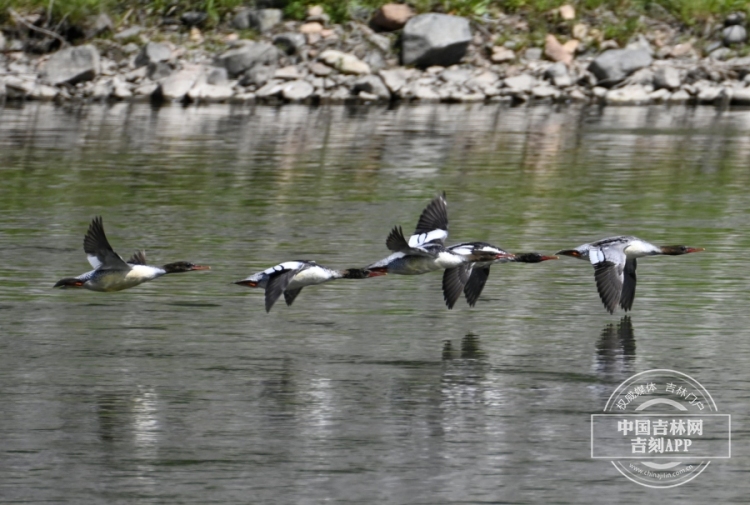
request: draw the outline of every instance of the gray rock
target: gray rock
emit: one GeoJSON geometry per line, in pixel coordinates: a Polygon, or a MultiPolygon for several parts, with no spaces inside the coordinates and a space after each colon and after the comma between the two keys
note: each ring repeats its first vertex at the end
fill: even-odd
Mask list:
{"type": "Polygon", "coordinates": [[[144,96],[151,97],[159,89],[159,85],[156,83],[152,83],[144,83],[137,87],[132,93],[136,96],[144,96]]]}
{"type": "Polygon", "coordinates": [[[548,84],[541,84],[531,89],[531,95],[538,99],[551,98],[556,98],[560,96],[560,90],[555,87],[548,84]]]}
{"type": "Polygon", "coordinates": [[[113,81],[113,89],[112,96],[118,99],[122,100],[132,98],[133,94],[129,84],[118,78],[114,78],[113,81]]]}
{"type": "Polygon", "coordinates": [[[139,67],[129,72],[124,75],[125,80],[132,82],[138,81],[142,79],[147,76],[147,72],[148,68],[146,67],[139,67]]]}
{"type": "Polygon", "coordinates": [[[274,46],[270,44],[261,42],[255,43],[248,43],[234,49],[231,49],[220,55],[217,60],[220,65],[227,69],[230,76],[234,77],[252,68],[257,65],[275,65],[280,57],[279,50],[274,46]]]}
{"type": "Polygon", "coordinates": [[[189,27],[199,26],[203,24],[208,18],[208,14],[206,12],[198,11],[189,11],[183,13],[180,17],[180,21],[185,25],[189,27]]]}
{"type": "Polygon", "coordinates": [[[72,47],[61,50],[51,55],[43,68],[42,75],[46,82],[53,85],[57,85],[66,83],[71,84],[93,80],[100,73],[100,58],[98,50],[93,45],[84,45],[82,46],[72,47]]]}
{"type": "Polygon", "coordinates": [[[55,87],[42,84],[39,84],[32,90],[28,97],[32,99],[37,100],[47,101],[55,99],[58,95],[60,91],[59,89],[55,87]]]}
{"type": "Polygon", "coordinates": [[[246,72],[244,78],[241,80],[241,84],[245,86],[252,85],[259,87],[264,85],[272,78],[275,71],[275,67],[264,65],[257,65],[246,72]]]}
{"type": "Polygon", "coordinates": [[[567,65],[561,61],[552,65],[545,70],[544,77],[548,79],[556,86],[560,88],[571,86],[573,84],[573,80],[568,71],[567,65]]]}
{"type": "Polygon", "coordinates": [[[267,98],[279,95],[282,91],[285,83],[276,81],[271,81],[256,91],[256,97],[261,98],[267,98]]]}
{"type": "Polygon", "coordinates": [[[517,76],[511,77],[504,79],[505,86],[509,88],[513,92],[519,93],[524,92],[529,92],[537,84],[537,80],[532,76],[528,74],[522,74],[517,76]]]}
{"type": "Polygon", "coordinates": [[[632,41],[627,44],[626,49],[629,50],[637,50],[641,49],[647,51],[650,55],[654,55],[653,49],[648,41],[643,34],[638,34],[632,41]]]}
{"type": "Polygon", "coordinates": [[[114,39],[119,41],[134,37],[140,34],[143,29],[141,26],[135,25],[120,32],[114,35],[114,39]]]}
{"type": "Polygon", "coordinates": [[[372,50],[367,52],[363,59],[363,60],[369,67],[371,71],[376,72],[387,67],[388,65],[383,55],[383,53],[378,50],[372,50]]]}
{"type": "Polygon", "coordinates": [[[567,98],[573,101],[580,102],[584,102],[589,100],[589,97],[583,92],[579,89],[574,89],[569,92],[567,98]]]}
{"type": "Polygon", "coordinates": [[[126,54],[132,54],[138,52],[140,48],[137,44],[131,42],[122,46],[122,51],[126,54]]]}
{"type": "Polygon", "coordinates": [[[437,101],[441,98],[438,92],[434,90],[431,86],[415,83],[412,87],[411,91],[411,95],[415,98],[421,101],[437,101]]]}
{"type": "Polygon", "coordinates": [[[160,83],[160,93],[165,100],[175,101],[179,101],[184,99],[189,91],[197,81],[203,72],[203,67],[196,65],[189,65],[182,69],[173,73],[160,83]]]}
{"type": "Polygon", "coordinates": [[[283,99],[290,101],[302,101],[312,96],[314,89],[310,83],[302,80],[296,80],[283,85],[281,92],[283,99]]]}
{"type": "Polygon", "coordinates": [[[460,17],[441,14],[430,13],[411,17],[404,27],[402,38],[402,61],[404,65],[413,65],[423,68],[433,65],[449,66],[458,63],[465,54],[472,37],[468,19],[460,17]]]}
{"type": "Polygon", "coordinates": [[[324,51],[320,54],[319,58],[328,65],[336,69],[340,72],[348,74],[370,74],[370,68],[368,64],[358,59],[355,55],[335,50],[330,49],[324,51]]]}
{"type": "Polygon", "coordinates": [[[266,8],[268,9],[261,9],[253,11],[252,10],[248,13],[247,17],[249,28],[254,29],[262,33],[265,33],[281,22],[283,15],[282,11],[279,9],[266,8]]]}
{"type": "Polygon", "coordinates": [[[684,103],[690,101],[691,97],[687,91],[683,90],[678,90],[669,96],[666,101],[670,103],[684,103]]]}
{"type": "Polygon", "coordinates": [[[113,91],[113,87],[111,79],[106,79],[108,80],[97,82],[93,87],[90,92],[90,98],[97,101],[104,100],[108,99],[111,95],[113,91]]]}
{"type": "Polygon", "coordinates": [[[0,80],[0,100],[4,99],[7,96],[7,92],[5,82],[2,80],[0,80]]]}
{"type": "Polygon", "coordinates": [[[472,75],[472,71],[460,68],[448,68],[439,74],[439,76],[444,82],[457,85],[462,84],[469,80],[472,75]]]}
{"type": "Polygon", "coordinates": [[[671,90],[679,88],[682,82],[679,70],[670,66],[665,66],[657,69],[654,74],[654,85],[657,89],[664,88],[671,90]]]}
{"type": "Polygon", "coordinates": [[[291,81],[300,79],[303,77],[296,66],[291,65],[275,70],[273,77],[274,79],[287,80],[291,80],[291,81]]]}
{"type": "Polygon", "coordinates": [[[472,91],[480,92],[487,96],[496,96],[499,92],[499,76],[495,73],[491,71],[485,71],[473,77],[464,83],[464,86],[468,89],[472,91]]]}
{"type": "Polygon", "coordinates": [[[5,75],[4,80],[6,90],[6,94],[9,98],[16,99],[20,98],[23,99],[27,98],[33,91],[37,84],[34,76],[28,76],[24,77],[11,75],[5,75]]]}
{"type": "Polygon", "coordinates": [[[747,39],[747,32],[744,26],[740,25],[730,25],[722,30],[722,35],[723,43],[728,46],[734,44],[739,44],[744,43],[747,39]]]}
{"type": "Polygon", "coordinates": [[[627,85],[639,85],[653,88],[654,78],[654,72],[649,68],[641,68],[635,72],[629,77],[625,80],[627,85]]]}
{"type": "Polygon", "coordinates": [[[610,104],[625,105],[631,105],[646,104],[650,103],[651,99],[647,90],[640,86],[630,86],[607,91],[605,98],[606,103],[610,104]]]}
{"type": "Polygon", "coordinates": [[[614,50],[609,50],[600,55],[589,65],[588,70],[592,72],[596,77],[599,85],[612,85],[622,80],[637,70],[652,64],[652,58],[648,51],[642,49],[634,50],[624,49],[622,50],[616,49],[614,50]]]}
{"type": "Polygon", "coordinates": [[[215,85],[226,84],[228,81],[228,73],[226,69],[222,67],[211,67],[207,74],[206,79],[207,84],[215,85]]]}
{"type": "Polygon", "coordinates": [[[719,86],[708,85],[701,87],[698,92],[697,97],[699,103],[712,103],[718,99],[722,95],[723,88],[719,86]]]}
{"type": "Polygon", "coordinates": [[[317,76],[324,77],[329,75],[333,72],[332,68],[319,62],[312,62],[309,67],[311,73],[317,76]]]}
{"type": "Polygon", "coordinates": [[[232,27],[239,30],[246,30],[250,28],[249,14],[253,10],[248,8],[243,8],[237,12],[231,23],[232,27]]]}
{"type": "Polygon", "coordinates": [[[524,58],[528,61],[536,61],[541,59],[543,52],[542,48],[532,47],[527,49],[524,53],[524,58]]]}
{"type": "Polygon", "coordinates": [[[405,86],[410,75],[410,73],[407,69],[401,68],[394,68],[396,69],[380,70],[379,74],[387,88],[393,93],[397,93],[405,86]]]}
{"type": "Polygon", "coordinates": [[[101,13],[93,19],[93,22],[91,22],[89,27],[86,31],[86,38],[90,39],[98,36],[104,33],[114,31],[114,24],[110,17],[106,13],[101,13]]]}
{"type": "Polygon", "coordinates": [[[171,75],[173,71],[172,67],[167,63],[163,61],[158,62],[153,62],[148,64],[147,71],[147,76],[153,81],[157,81],[165,78],[171,75]]]}
{"type": "Polygon", "coordinates": [[[273,39],[273,44],[277,46],[288,55],[294,54],[300,51],[306,44],[306,39],[303,34],[295,32],[287,32],[275,36],[273,39]]]}
{"type": "Polygon", "coordinates": [[[731,49],[724,47],[719,47],[709,53],[709,57],[714,60],[721,61],[726,60],[732,57],[734,53],[731,49]]]}
{"type": "Polygon", "coordinates": [[[709,54],[715,50],[722,47],[722,42],[718,41],[714,41],[709,43],[705,46],[704,50],[706,54],[709,54]]]}
{"type": "Polygon", "coordinates": [[[234,93],[232,86],[225,84],[214,85],[207,82],[197,82],[189,91],[187,96],[193,101],[212,102],[221,102],[226,101],[233,97],[234,93]]]}
{"type": "Polygon", "coordinates": [[[166,61],[170,59],[172,54],[170,47],[165,44],[156,42],[148,42],[141,50],[134,62],[136,67],[145,66],[153,62],[154,63],[166,61]]]}
{"type": "Polygon", "coordinates": [[[604,99],[608,91],[607,88],[597,86],[592,89],[592,93],[594,97],[600,99],[604,99]]]}
{"type": "Polygon", "coordinates": [[[744,24],[745,18],[745,12],[734,12],[727,15],[724,21],[724,26],[739,25],[744,24]]]}
{"type": "Polygon", "coordinates": [[[381,77],[376,75],[365,75],[356,80],[353,85],[352,90],[353,94],[357,94],[364,92],[374,95],[379,99],[384,100],[390,100],[391,94],[388,88],[381,77]]]}
{"type": "Polygon", "coordinates": [[[667,100],[671,94],[669,90],[665,88],[661,88],[655,91],[654,91],[649,94],[651,101],[656,102],[661,102],[667,100]]]}
{"type": "Polygon", "coordinates": [[[730,102],[734,105],[750,105],[750,88],[743,88],[735,89],[730,102]]]}
{"type": "Polygon", "coordinates": [[[383,53],[388,53],[391,48],[391,40],[386,36],[375,33],[366,33],[365,36],[368,42],[369,42],[376,47],[383,53]]]}
{"type": "Polygon", "coordinates": [[[0,30],[0,51],[4,51],[6,46],[6,40],[2,32],[0,30]]]}

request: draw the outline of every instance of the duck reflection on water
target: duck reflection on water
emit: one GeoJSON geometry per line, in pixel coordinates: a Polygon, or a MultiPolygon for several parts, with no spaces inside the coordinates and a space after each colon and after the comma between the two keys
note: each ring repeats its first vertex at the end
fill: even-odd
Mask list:
{"type": "Polygon", "coordinates": [[[595,360],[596,362],[595,367],[598,371],[606,373],[612,373],[618,371],[629,371],[636,356],[636,344],[634,334],[634,330],[630,316],[622,316],[618,324],[610,323],[601,331],[601,335],[596,347],[595,360]]]}
{"type": "Polygon", "coordinates": [[[485,352],[481,350],[479,336],[472,333],[468,333],[461,340],[460,354],[457,355],[456,351],[453,348],[452,340],[445,340],[443,343],[442,357],[444,361],[456,359],[475,360],[484,360],[486,357],[485,352]]]}

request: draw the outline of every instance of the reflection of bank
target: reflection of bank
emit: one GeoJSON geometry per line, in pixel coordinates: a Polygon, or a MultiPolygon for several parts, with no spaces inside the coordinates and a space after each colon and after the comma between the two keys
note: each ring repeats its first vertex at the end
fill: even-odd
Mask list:
{"type": "Polygon", "coordinates": [[[619,372],[625,372],[632,373],[631,368],[632,361],[634,361],[636,353],[636,345],[633,326],[630,316],[623,316],[617,325],[610,323],[602,330],[600,338],[596,345],[595,362],[595,369],[599,372],[607,374],[611,374],[619,372]]]}
{"type": "Polygon", "coordinates": [[[591,458],[609,460],[628,479],[644,486],[662,488],[674,487],[690,481],[702,473],[713,459],[731,457],[730,415],[718,413],[714,400],[705,388],[690,376],[671,370],[659,369],[634,374],[617,387],[606,404],[603,414],[594,414],[591,418],[591,458]]]}

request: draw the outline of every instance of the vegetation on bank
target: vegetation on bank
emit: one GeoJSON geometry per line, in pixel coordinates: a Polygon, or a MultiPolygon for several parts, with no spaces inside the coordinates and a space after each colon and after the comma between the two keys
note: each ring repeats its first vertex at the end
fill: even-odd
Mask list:
{"type": "MultiPolygon", "coordinates": [[[[478,19],[495,17],[501,13],[522,15],[527,22],[531,40],[543,40],[544,34],[556,32],[561,20],[551,13],[561,5],[571,4],[577,9],[577,19],[586,20],[600,28],[605,37],[622,42],[643,29],[642,16],[671,23],[678,23],[697,36],[705,36],[707,31],[731,12],[744,12],[750,15],[750,3],[746,0],[412,0],[407,3],[417,12],[444,12],[478,19]]],[[[340,23],[351,20],[366,21],[376,9],[390,0],[250,0],[0,0],[0,26],[8,27],[18,22],[17,15],[36,16],[37,24],[53,30],[63,25],[84,23],[92,16],[102,13],[108,14],[118,26],[133,23],[159,25],[166,18],[178,19],[183,12],[200,11],[208,14],[207,28],[219,27],[228,22],[239,7],[246,6],[282,8],[287,19],[304,19],[308,6],[321,5],[332,21],[340,23]]]]}

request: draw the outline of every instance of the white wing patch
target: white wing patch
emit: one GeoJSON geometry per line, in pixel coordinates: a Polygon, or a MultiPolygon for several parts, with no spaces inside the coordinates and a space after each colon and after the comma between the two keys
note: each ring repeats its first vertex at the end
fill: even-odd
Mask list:
{"type": "Polygon", "coordinates": [[[591,248],[589,251],[589,259],[592,265],[595,265],[606,260],[604,253],[601,249],[595,248],[591,248]]]}
{"type": "Polygon", "coordinates": [[[410,236],[408,243],[409,247],[415,248],[420,246],[426,243],[438,240],[438,241],[442,241],[446,240],[448,236],[448,232],[440,229],[436,229],[426,233],[417,234],[410,236]]]}
{"type": "Polygon", "coordinates": [[[304,263],[296,261],[289,261],[274,266],[267,269],[263,271],[264,274],[269,275],[280,272],[292,270],[298,270],[304,267],[305,265],[304,263]]]}
{"type": "Polygon", "coordinates": [[[451,247],[450,250],[454,253],[463,256],[469,256],[474,253],[474,248],[470,246],[460,246],[458,247],[451,247]]]}
{"type": "Polygon", "coordinates": [[[90,264],[94,269],[98,269],[102,264],[102,262],[94,255],[89,254],[88,256],[87,254],[87,259],[90,264]]]}

